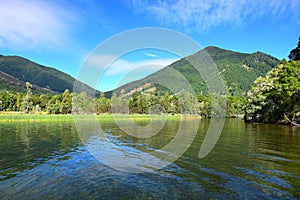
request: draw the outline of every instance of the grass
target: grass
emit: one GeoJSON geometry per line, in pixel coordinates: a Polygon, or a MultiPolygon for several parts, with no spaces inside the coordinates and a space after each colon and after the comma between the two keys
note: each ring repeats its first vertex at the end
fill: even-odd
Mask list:
{"type": "MultiPolygon", "coordinates": [[[[61,122],[68,121],[74,121],[74,115],[70,114],[65,115],[65,114],[52,115],[48,114],[35,114],[13,113],[1,113],[0,116],[0,122],[36,122],[63,121],[61,122]]],[[[162,120],[162,119],[178,121],[183,120],[193,119],[198,118],[196,119],[200,119],[202,118],[198,116],[180,115],[156,115],[134,114],[127,115],[117,114],[103,114],[101,115],[96,115],[96,118],[99,121],[107,121],[107,122],[111,121],[115,121],[115,119],[120,120],[132,120],[136,122],[143,121],[150,122],[150,119],[155,120],[162,120]]],[[[88,119],[87,117],[93,117],[89,119],[95,119],[92,115],[78,115],[84,117],[81,119],[88,119]]],[[[75,119],[79,119],[81,118],[77,118],[75,119]]]]}
{"type": "Polygon", "coordinates": [[[74,119],[73,115],[47,115],[29,114],[1,114],[0,117],[0,122],[40,122],[59,121],[74,121],[74,119]]]}

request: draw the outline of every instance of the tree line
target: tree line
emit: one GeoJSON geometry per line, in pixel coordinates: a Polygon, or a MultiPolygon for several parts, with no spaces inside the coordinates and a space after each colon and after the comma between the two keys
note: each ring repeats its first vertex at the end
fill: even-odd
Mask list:
{"type": "MultiPolygon", "coordinates": [[[[84,92],[79,93],[71,92],[67,89],[62,93],[54,94],[42,94],[40,95],[31,93],[31,84],[26,82],[26,93],[20,93],[5,91],[0,91],[0,111],[13,112],[36,113],[60,114],[81,113],[94,113],[98,114],[107,113],[116,113],[125,114],[123,113],[138,114],[188,114],[199,115],[203,117],[211,117],[211,97],[202,95],[203,94],[194,95],[184,90],[177,94],[170,94],[166,92],[162,94],[147,94],[136,91],[129,95],[127,95],[123,89],[118,96],[115,92],[111,98],[106,98],[104,93],[100,93],[100,95],[92,98],[84,92]]],[[[230,117],[243,114],[243,110],[246,98],[240,97],[227,96],[227,116],[230,117]]]]}

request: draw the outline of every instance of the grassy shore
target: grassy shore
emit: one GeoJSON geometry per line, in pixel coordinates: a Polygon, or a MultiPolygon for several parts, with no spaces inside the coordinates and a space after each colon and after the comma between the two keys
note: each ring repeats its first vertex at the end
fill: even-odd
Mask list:
{"type": "MultiPolygon", "coordinates": [[[[1,113],[0,116],[0,122],[36,122],[59,121],[74,121],[74,117],[78,117],[78,115],[67,114],[57,114],[59,115],[41,113],[35,114],[15,113],[12,112],[8,113],[1,113]]],[[[201,119],[201,117],[199,116],[183,115],[157,115],[135,114],[125,115],[123,114],[103,114],[99,115],[96,115],[96,119],[99,121],[106,121],[125,120],[141,121],[160,120],[182,120],[197,119],[201,119]]],[[[93,119],[95,119],[93,116],[89,115],[79,115],[80,118],[80,116],[87,119],[93,117],[93,119]]]]}

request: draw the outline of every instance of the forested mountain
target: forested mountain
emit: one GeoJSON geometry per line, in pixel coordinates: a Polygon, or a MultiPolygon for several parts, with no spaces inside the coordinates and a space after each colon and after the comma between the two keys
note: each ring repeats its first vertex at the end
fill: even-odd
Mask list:
{"type": "MultiPolygon", "coordinates": [[[[26,93],[26,82],[20,80],[3,72],[0,71],[0,90],[2,90],[4,89],[8,91],[13,91],[22,93],[26,93]]],[[[55,92],[49,89],[40,87],[36,85],[32,85],[32,89],[33,93],[39,94],[46,93],[55,93],[55,92]]]]}
{"type": "MultiPolygon", "coordinates": [[[[182,59],[154,73],[143,79],[129,83],[115,90],[118,94],[123,88],[127,94],[131,94],[137,88],[144,91],[159,92],[162,94],[168,89],[160,85],[152,83],[164,81],[176,81],[178,77],[171,77],[171,80],[166,79],[170,69],[178,71],[180,76],[182,75],[191,85],[197,94],[207,94],[206,84],[196,70],[187,60],[197,60],[202,51],[206,51],[211,57],[216,64],[218,68],[226,86],[227,93],[234,96],[244,96],[246,91],[250,90],[255,79],[260,76],[263,76],[270,70],[279,63],[278,59],[260,52],[249,54],[241,53],[227,50],[211,46],[192,55],[182,59]]],[[[0,55],[0,81],[0,90],[7,90],[19,92],[26,92],[25,82],[29,82],[33,85],[32,90],[35,93],[60,93],[67,89],[72,92],[75,79],[69,75],[53,68],[43,66],[21,57],[17,56],[4,56],[0,55]]],[[[108,92],[106,96],[111,97],[113,92],[108,92]]],[[[92,89],[86,85],[82,84],[83,88],[92,89]]]]}
{"type": "MultiPolygon", "coordinates": [[[[113,91],[119,93],[123,88],[127,94],[138,88],[142,90],[141,86],[146,85],[148,89],[150,83],[160,82],[165,79],[169,73],[170,68],[178,71],[191,85],[196,93],[207,94],[207,90],[206,85],[202,78],[196,70],[187,60],[196,60],[205,50],[210,56],[217,66],[221,76],[223,78],[226,88],[228,94],[235,96],[245,96],[246,91],[250,90],[254,80],[260,76],[265,76],[265,74],[279,63],[279,60],[269,55],[259,52],[253,53],[251,54],[241,53],[210,46],[192,55],[182,59],[140,80],[129,83],[113,91]]],[[[165,93],[166,88],[156,84],[152,84],[152,91],[155,90],[161,93],[165,93]]],[[[178,77],[174,77],[169,80],[172,81],[176,81],[178,77]]],[[[110,97],[113,92],[109,92],[105,94],[110,97]]]]}
{"type": "MultiPolygon", "coordinates": [[[[7,90],[21,92],[27,91],[26,90],[25,82],[29,82],[33,85],[33,89],[32,89],[34,93],[59,93],[64,92],[66,88],[71,91],[73,90],[73,86],[75,79],[71,76],[56,69],[40,65],[29,60],[18,56],[4,56],[0,55],[0,72],[2,72],[0,75],[0,90],[7,90]]],[[[82,86],[91,89],[91,88],[86,85],[82,84],[82,86]]]]}

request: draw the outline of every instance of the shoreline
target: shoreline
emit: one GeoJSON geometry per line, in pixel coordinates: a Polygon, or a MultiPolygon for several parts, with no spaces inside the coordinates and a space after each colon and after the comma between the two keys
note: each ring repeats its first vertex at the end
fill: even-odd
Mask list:
{"type": "Polygon", "coordinates": [[[75,116],[80,117],[85,117],[90,116],[95,116],[97,120],[104,121],[108,121],[113,120],[116,118],[121,119],[128,120],[129,118],[135,121],[143,120],[147,121],[148,120],[150,120],[160,119],[167,118],[163,120],[182,120],[197,119],[199,120],[204,119],[200,116],[190,115],[175,114],[177,115],[167,114],[159,115],[137,114],[110,114],[106,113],[98,115],[94,114],[79,114],[81,115],[73,114],[53,114],[41,113],[27,114],[23,112],[4,112],[6,113],[1,112],[0,115],[0,122],[16,122],[21,121],[27,122],[62,121],[74,121],[75,116]]]}

